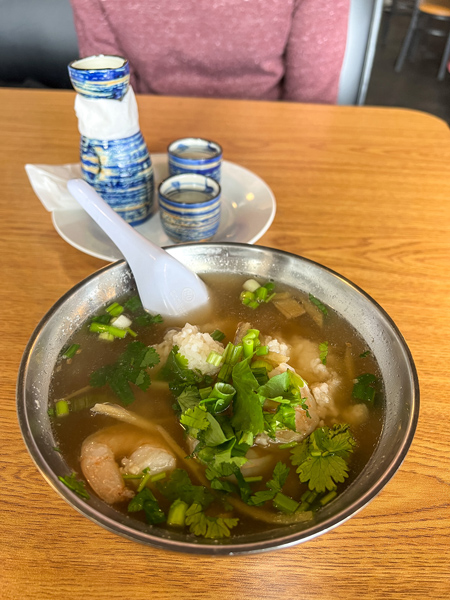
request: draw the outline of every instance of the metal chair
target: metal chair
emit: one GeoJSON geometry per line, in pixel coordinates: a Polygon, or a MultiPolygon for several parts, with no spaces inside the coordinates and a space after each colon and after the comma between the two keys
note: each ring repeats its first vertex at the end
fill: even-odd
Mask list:
{"type": "Polygon", "coordinates": [[[351,0],[346,49],[340,79],[338,97],[338,105],[363,105],[366,97],[372,69],[383,9],[383,0],[351,0]]]}
{"type": "Polygon", "coordinates": [[[450,0],[417,0],[414,8],[409,27],[394,68],[396,72],[400,72],[403,67],[406,58],[410,50],[413,39],[420,32],[426,32],[428,34],[447,38],[438,73],[437,78],[440,82],[444,79],[448,62],[450,57],[450,0]],[[447,24],[446,30],[427,27],[427,23],[431,20],[436,20],[447,24]]]}

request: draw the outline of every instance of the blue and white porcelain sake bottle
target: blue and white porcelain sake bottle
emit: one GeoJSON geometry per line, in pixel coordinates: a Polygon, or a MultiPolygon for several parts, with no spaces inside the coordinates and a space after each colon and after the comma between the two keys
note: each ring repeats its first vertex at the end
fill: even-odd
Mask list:
{"type": "Polygon", "coordinates": [[[98,55],[71,62],[68,68],[72,84],[77,93],[75,106],[81,138],[80,143],[81,170],[84,179],[91,184],[106,202],[131,225],[138,225],[150,217],[153,211],[154,195],[154,183],[153,168],[146,144],[139,127],[138,108],[133,90],[129,84],[130,73],[128,61],[122,57],[98,55]]]}

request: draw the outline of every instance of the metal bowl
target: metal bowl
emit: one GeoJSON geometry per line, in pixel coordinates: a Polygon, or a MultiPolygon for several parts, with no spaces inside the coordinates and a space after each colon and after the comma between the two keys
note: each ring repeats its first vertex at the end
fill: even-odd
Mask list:
{"type": "Polygon", "coordinates": [[[54,451],[55,442],[47,410],[47,402],[51,376],[57,357],[71,335],[98,309],[133,289],[134,281],[126,263],[122,261],[107,266],[78,284],[61,298],[40,322],[26,347],[20,368],[17,387],[17,406],[19,422],[26,445],[39,470],[50,485],[75,509],[103,527],[126,538],[157,547],[185,552],[224,555],[255,552],[289,546],[310,540],[330,530],[354,515],[380,492],[400,466],[413,439],[419,412],[419,390],[417,374],[410,352],[400,332],[385,311],[363,291],[343,277],[321,265],[301,257],[269,248],[233,243],[209,243],[168,247],[168,252],[200,275],[207,273],[237,273],[269,279],[311,293],[350,322],[364,340],[379,364],[387,398],[380,440],[368,463],[360,474],[338,498],[318,512],[311,521],[275,529],[269,533],[242,536],[219,542],[193,541],[180,533],[165,531],[134,520],[120,513],[93,495],[88,501],[81,499],[58,480],[58,476],[71,473],[61,454],[54,451]]]}

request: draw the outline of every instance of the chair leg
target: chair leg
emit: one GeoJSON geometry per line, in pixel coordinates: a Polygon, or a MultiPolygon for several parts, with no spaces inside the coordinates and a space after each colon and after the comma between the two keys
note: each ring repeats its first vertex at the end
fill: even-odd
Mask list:
{"type": "Polygon", "coordinates": [[[415,7],[411,19],[409,27],[402,46],[397,60],[394,68],[395,72],[400,72],[403,67],[404,63],[410,47],[413,36],[416,30],[420,11],[417,7],[415,7]]]}
{"type": "Polygon", "coordinates": [[[442,57],[440,66],[438,74],[438,77],[437,77],[439,81],[443,81],[446,73],[447,67],[450,57],[450,32],[449,30],[446,43],[444,52],[442,57]]]}

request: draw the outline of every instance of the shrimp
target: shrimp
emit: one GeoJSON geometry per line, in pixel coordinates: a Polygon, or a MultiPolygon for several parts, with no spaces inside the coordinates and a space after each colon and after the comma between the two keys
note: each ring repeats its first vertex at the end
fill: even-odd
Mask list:
{"type": "Polygon", "coordinates": [[[173,470],[177,464],[174,456],[162,447],[162,443],[154,436],[132,425],[126,424],[120,424],[102,429],[86,438],[82,444],[80,460],[82,471],[88,482],[97,495],[109,504],[128,500],[134,496],[134,492],[125,485],[123,474],[138,474],[145,468],[149,468],[152,474],[173,470]],[[122,469],[118,464],[121,459],[122,469]]]}

